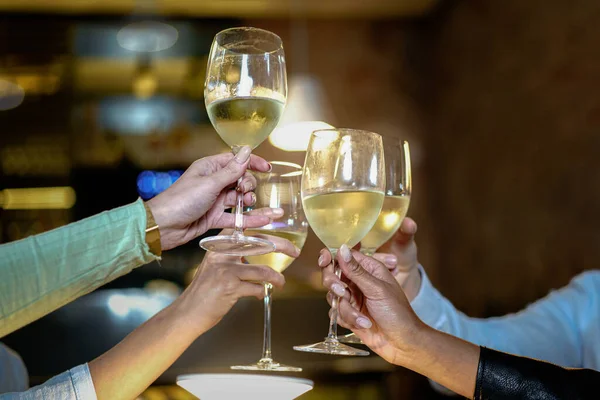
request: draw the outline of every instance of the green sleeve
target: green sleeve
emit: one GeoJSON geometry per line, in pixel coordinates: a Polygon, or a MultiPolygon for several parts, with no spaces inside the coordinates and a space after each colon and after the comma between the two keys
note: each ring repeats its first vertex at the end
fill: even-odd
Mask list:
{"type": "Polygon", "coordinates": [[[111,281],[120,276],[129,273],[132,269],[158,259],[149,249],[145,241],[146,215],[142,200],[139,200],[132,204],[111,210],[48,232],[0,246],[0,338],[12,332],[111,281]]]}

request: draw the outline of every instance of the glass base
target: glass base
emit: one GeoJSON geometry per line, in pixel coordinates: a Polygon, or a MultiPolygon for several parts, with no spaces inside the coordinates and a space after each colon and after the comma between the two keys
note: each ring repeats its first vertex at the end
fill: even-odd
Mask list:
{"type": "Polygon", "coordinates": [[[277,362],[271,359],[260,359],[257,363],[249,365],[235,366],[229,367],[233,370],[261,371],[291,372],[298,372],[302,371],[302,368],[285,365],[277,362]]]}
{"type": "Polygon", "coordinates": [[[364,350],[358,349],[345,345],[334,339],[326,338],[325,341],[318,343],[309,345],[297,346],[292,347],[294,350],[299,351],[315,353],[336,355],[355,356],[368,356],[370,353],[364,350]]]}
{"type": "Polygon", "coordinates": [[[239,235],[220,235],[217,236],[205,238],[200,241],[200,245],[204,250],[235,256],[246,256],[263,255],[275,251],[275,245],[269,241],[261,238],[239,235]]]}
{"type": "Polygon", "coordinates": [[[362,340],[353,333],[348,333],[350,334],[338,336],[338,340],[342,343],[357,344],[363,344],[362,340]]]}

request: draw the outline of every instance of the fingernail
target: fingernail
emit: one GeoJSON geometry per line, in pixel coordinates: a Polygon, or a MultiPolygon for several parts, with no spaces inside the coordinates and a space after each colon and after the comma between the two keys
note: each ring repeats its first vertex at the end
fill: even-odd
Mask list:
{"type": "Polygon", "coordinates": [[[252,182],[245,182],[244,185],[244,192],[247,192],[252,190],[253,188],[252,182]]]}
{"type": "Polygon", "coordinates": [[[242,164],[243,164],[249,159],[251,152],[251,148],[248,146],[243,146],[234,157],[237,163],[242,164]]]}
{"type": "Polygon", "coordinates": [[[396,266],[397,262],[397,258],[394,256],[386,256],[384,260],[386,264],[393,267],[394,266],[396,266]]]}
{"type": "Polygon", "coordinates": [[[295,248],[297,256],[299,256],[301,252],[301,249],[296,246],[295,247],[295,248]]]}
{"type": "Polygon", "coordinates": [[[362,317],[358,317],[356,321],[356,324],[360,327],[366,329],[368,329],[372,327],[372,323],[369,319],[362,317]]]}
{"type": "Polygon", "coordinates": [[[272,213],[278,216],[282,216],[284,214],[284,210],[280,208],[273,208],[272,211],[272,213]]]}
{"type": "Polygon", "coordinates": [[[257,199],[256,200],[256,196],[254,192],[252,192],[251,195],[251,204],[253,205],[255,204],[257,199]]]}
{"type": "Polygon", "coordinates": [[[324,261],[324,256],[322,255],[320,255],[318,259],[318,265],[322,267],[325,265],[323,265],[324,261]]]}
{"type": "Polygon", "coordinates": [[[271,172],[273,168],[273,167],[271,163],[268,163],[269,167],[268,171],[266,172],[271,172]]]}
{"type": "Polygon", "coordinates": [[[344,296],[345,292],[345,289],[341,284],[337,283],[333,283],[331,287],[332,291],[338,296],[344,296]]]}
{"type": "Polygon", "coordinates": [[[350,262],[352,258],[352,254],[351,254],[350,250],[346,244],[343,244],[340,248],[340,250],[339,251],[342,257],[345,262],[350,262]]]}

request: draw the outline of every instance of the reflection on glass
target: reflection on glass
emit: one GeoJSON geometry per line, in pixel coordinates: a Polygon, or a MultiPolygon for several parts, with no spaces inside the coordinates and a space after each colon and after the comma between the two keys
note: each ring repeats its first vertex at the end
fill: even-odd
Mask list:
{"type": "MultiPolygon", "coordinates": [[[[215,36],[209,56],[205,86],[205,102],[209,118],[220,137],[229,145],[235,154],[242,146],[249,146],[253,149],[263,142],[277,125],[284,109],[287,93],[287,83],[284,52],[281,39],[273,33],[255,28],[242,27],[224,30],[215,36]]],[[[271,253],[274,249],[273,243],[263,238],[243,236],[243,199],[242,192],[238,191],[234,234],[230,235],[222,235],[203,239],[199,244],[206,250],[234,255],[245,256],[271,253]]]]}
{"type": "MultiPolygon", "coordinates": [[[[302,249],[306,239],[308,227],[303,211],[300,190],[302,169],[299,165],[283,162],[274,161],[270,163],[273,167],[269,173],[255,173],[257,183],[255,208],[271,207],[283,209],[284,213],[282,217],[263,227],[247,230],[246,234],[253,237],[269,238],[274,241],[278,238],[288,240],[299,249],[302,249]]],[[[272,285],[267,283],[265,287],[264,308],[264,327],[263,350],[261,359],[255,364],[231,367],[232,369],[243,370],[296,371],[301,371],[301,368],[284,365],[273,360],[271,349],[271,323],[272,285]]],[[[295,259],[282,253],[272,252],[267,254],[254,256],[247,256],[246,260],[252,264],[266,265],[279,272],[283,272],[295,259]]]]}
{"type": "MultiPolygon", "coordinates": [[[[401,142],[396,139],[384,137],[386,168],[386,189],[383,207],[375,224],[368,234],[361,241],[361,252],[372,257],[376,250],[389,240],[399,228],[408,211],[412,189],[412,181],[410,151],[408,141],[401,142]]],[[[351,333],[338,337],[339,342],[361,344],[361,340],[355,334],[351,333]]]]}
{"type": "MultiPolygon", "coordinates": [[[[341,272],[335,261],[336,254],[342,244],[352,247],[359,243],[372,228],[380,213],[384,200],[385,178],[383,146],[381,136],[375,133],[348,129],[316,130],[311,137],[303,171],[302,186],[302,200],[307,218],[312,229],[319,238],[329,249],[333,256],[335,273],[339,277],[341,272]]],[[[335,298],[333,302],[328,335],[322,343],[293,347],[299,351],[343,355],[369,355],[367,351],[353,348],[340,343],[337,338],[337,309],[339,299],[335,298]]]]}

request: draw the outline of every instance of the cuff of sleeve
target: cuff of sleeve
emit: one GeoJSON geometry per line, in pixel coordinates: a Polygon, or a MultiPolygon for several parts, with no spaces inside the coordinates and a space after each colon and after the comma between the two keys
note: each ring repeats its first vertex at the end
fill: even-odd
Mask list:
{"type": "Polygon", "coordinates": [[[138,231],[141,235],[141,246],[144,259],[148,262],[156,260],[161,260],[161,257],[156,255],[151,251],[150,247],[146,241],[146,236],[147,216],[146,209],[144,205],[144,201],[139,197],[135,203],[133,203],[135,216],[140,216],[134,220],[138,221],[138,231]]]}
{"type": "Polygon", "coordinates": [[[432,285],[423,267],[419,264],[418,268],[421,275],[421,286],[417,296],[411,301],[411,306],[419,318],[428,325],[436,329],[443,324],[444,314],[442,313],[441,306],[442,301],[439,293],[432,285]]]}
{"type": "Polygon", "coordinates": [[[81,365],[74,368],[69,371],[73,385],[76,395],[77,400],[97,400],[97,398],[91,375],[89,370],[88,363],[81,365]]]}

